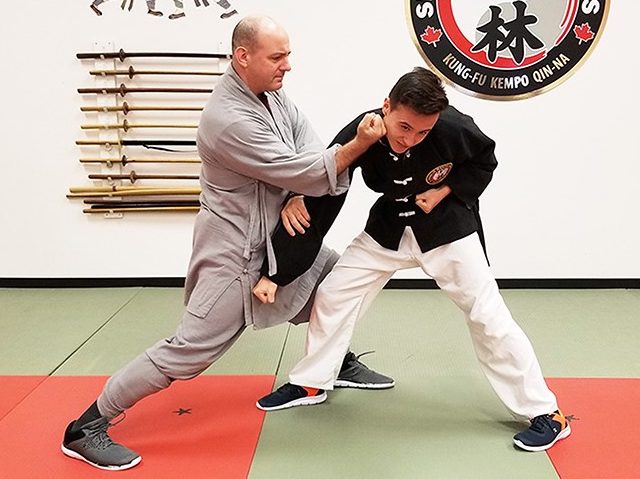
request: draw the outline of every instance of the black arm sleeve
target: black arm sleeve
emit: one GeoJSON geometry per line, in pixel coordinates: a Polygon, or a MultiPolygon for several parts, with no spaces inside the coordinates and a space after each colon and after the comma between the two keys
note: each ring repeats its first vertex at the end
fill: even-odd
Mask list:
{"type": "MultiPolygon", "coordinates": [[[[325,236],[333,224],[345,201],[348,192],[335,196],[327,195],[319,197],[304,196],[304,202],[311,219],[309,228],[307,228],[304,234],[297,233],[291,237],[280,220],[272,237],[272,243],[277,263],[277,273],[272,276],[268,275],[268,261],[266,257],[262,267],[261,274],[280,286],[285,286],[304,273],[311,267],[321,248],[325,236]]],[[[355,137],[357,125],[363,114],[343,129],[334,139],[330,145],[346,143],[355,137]]],[[[357,161],[349,169],[350,182],[354,171],[357,166],[357,161]]]]}
{"type": "Polygon", "coordinates": [[[446,128],[446,135],[442,136],[438,149],[446,156],[457,159],[458,163],[446,181],[455,196],[469,206],[477,204],[478,199],[490,182],[497,164],[494,152],[495,142],[484,134],[477,126],[471,117],[465,115],[450,107],[443,126],[450,124],[455,125],[446,128]]]}
{"type": "Polygon", "coordinates": [[[286,230],[281,219],[272,237],[272,242],[277,262],[277,273],[272,276],[268,276],[268,262],[266,258],[262,268],[262,275],[268,277],[275,283],[281,286],[287,285],[308,270],[313,263],[320,250],[325,236],[335,220],[346,199],[347,192],[337,196],[305,197],[304,202],[311,218],[310,225],[303,234],[298,233],[294,236],[290,236],[286,230]]]}

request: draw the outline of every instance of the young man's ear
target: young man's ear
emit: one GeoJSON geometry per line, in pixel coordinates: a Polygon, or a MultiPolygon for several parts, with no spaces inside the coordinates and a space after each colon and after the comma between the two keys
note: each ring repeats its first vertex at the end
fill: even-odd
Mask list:
{"type": "Polygon", "coordinates": [[[388,97],[384,100],[383,104],[382,111],[384,115],[388,115],[391,109],[390,102],[389,98],[388,97]]]}

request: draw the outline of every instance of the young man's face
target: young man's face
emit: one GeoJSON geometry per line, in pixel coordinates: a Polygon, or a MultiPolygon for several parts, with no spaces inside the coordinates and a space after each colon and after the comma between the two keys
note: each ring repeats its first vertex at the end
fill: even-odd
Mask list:
{"type": "Polygon", "coordinates": [[[394,152],[400,154],[405,152],[425,139],[439,118],[439,113],[430,114],[426,115],[418,113],[410,107],[403,105],[397,105],[392,109],[388,97],[384,102],[383,106],[384,122],[387,131],[386,137],[391,148],[394,152]]]}
{"type": "Polygon", "coordinates": [[[287,33],[281,28],[276,28],[261,32],[256,45],[247,52],[247,68],[246,72],[248,85],[254,93],[259,93],[267,91],[274,91],[280,89],[283,85],[283,78],[286,72],[290,71],[289,57],[290,53],[289,40],[287,33]]]}

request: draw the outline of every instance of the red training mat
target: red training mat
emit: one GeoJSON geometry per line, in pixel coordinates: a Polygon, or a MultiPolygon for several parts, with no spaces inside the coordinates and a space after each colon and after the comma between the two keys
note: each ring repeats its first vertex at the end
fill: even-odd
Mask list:
{"type": "MultiPolygon", "coordinates": [[[[169,389],[145,399],[129,410],[124,421],[109,430],[112,438],[141,454],[143,459],[139,465],[127,471],[101,471],[81,461],[65,457],[59,448],[66,424],[79,414],[95,400],[107,378],[99,377],[76,376],[72,377],[49,377],[39,386],[0,420],[0,461],[3,477],[15,479],[52,477],[81,479],[106,477],[147,478],[231,479],[247,477],[264,418],[264,413],[255,407],[256,400],[272,390],[275,376],[202,376],[187,382],[176,381],[169,389]]],[[[3,379],[0,385],[21,387],[21,382],[3,379]]],[[[12,397],[10,393],[3,387],[2,397],[12,397]]]]}
{"type": "Polygon", "coordinates": [[[640,479],[640,388],[640,379],[600,378],[554,378],[547,380],[548,385],[556,394],[561,408],[571,421],[572,434],[549,449],[548,454],[561,479],[640,479]]]}
{"type": "Polygon", "coordinates": [[[7,414],[21,401],[42,382],[46,379],[46,376],[0,376],[0,420],[7,414]]]}

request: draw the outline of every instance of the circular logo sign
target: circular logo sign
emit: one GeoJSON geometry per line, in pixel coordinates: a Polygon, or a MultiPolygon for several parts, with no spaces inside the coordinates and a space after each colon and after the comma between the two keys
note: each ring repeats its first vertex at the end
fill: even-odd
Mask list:
{"type": "Polygon", "coordinates": [[[455,87],[471,95],[494,100],[511,100],[527,98],[553,88],[568,78],[586,59],[601,35],[606,21],[610,0],[522,0],[508,1],[456,0],[405,0],[411,33],[420,53],[433,70],[455,87]]]}

